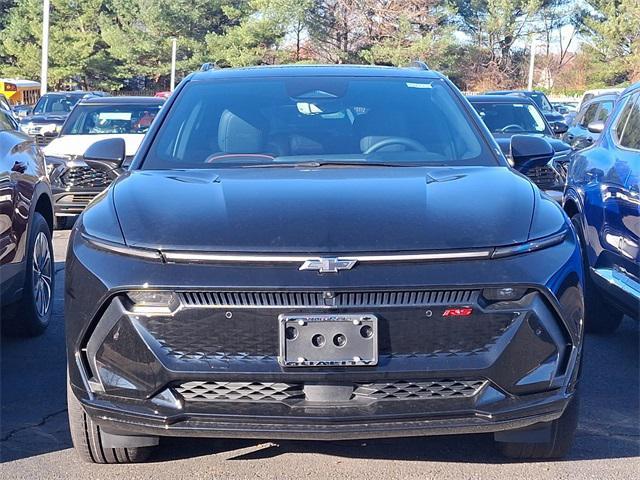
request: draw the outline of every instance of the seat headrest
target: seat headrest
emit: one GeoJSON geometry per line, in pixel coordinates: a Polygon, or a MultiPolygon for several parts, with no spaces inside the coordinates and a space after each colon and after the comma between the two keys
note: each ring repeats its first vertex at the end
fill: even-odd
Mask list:
{"type": "Polygon", "coordinates": [[[264,123],[257,116],[249,114],[237,114],[226,109],[222,114],[220,119],[218,131],[218,142],[220,150],[226,153],[263,153],[265,132],[264,134],[264,123]]]}

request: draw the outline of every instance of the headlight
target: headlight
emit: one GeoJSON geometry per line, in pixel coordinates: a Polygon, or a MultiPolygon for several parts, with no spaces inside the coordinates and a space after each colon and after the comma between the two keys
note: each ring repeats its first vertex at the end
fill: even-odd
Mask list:
{"type": "Polygon", "coordinates": [[[563,242],[567,236],[568,230],[562,230],[564,231],[545,237],[520,244],[504,247],[495,248],[491,258],[500,258],[533,252],[557,245],[563,242]]]}
{"type": "Polygon", "coordinates": [[[180,303],[176,296],[173,292],[169,291],[136,290],[127,292],[128,297],[132,303],[131,312],[145,314],[169,314],[176,310],[180,303]]]}
{"type": "Polygon", "coordinates": [[[45,155],[45,164],[47,173],[49,176],[59,167],[67,167],[67,162],[71,159],[66,156],[57,156],[45,155]]]}

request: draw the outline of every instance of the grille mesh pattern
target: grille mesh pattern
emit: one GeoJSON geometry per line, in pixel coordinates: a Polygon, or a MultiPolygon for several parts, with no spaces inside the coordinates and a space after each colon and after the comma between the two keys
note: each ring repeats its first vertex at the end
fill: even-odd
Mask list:
{"type": "Polygon", "coordinates": [[[471,397],[476,395],[487,382],[483,380],[444,380],[440,381],[401,381],[385,383],[381,383],[359,384],[354,391],[355,398],[382,400],[415,399],[428,399],[458,397],[471,397]]]}
{"type": "Polygon", "coordinates": [[[34,137],[36,144],[41,147],[48,145],[53,140],[58,136],[53,134],[46,135],[40,134],[36,134],[34,137]]]}
{"type": "Polygon", "coordinates": [[[88,166],[84,167],[72,167],[63,173],[60,179],[62,184],[66,186],[91,187],[106,188],[112,181],[107,172],[98,170],[88,166]]]}
{"type": "Polygon", "coordinates": [[[558,181],[558,177],[554,169],[549,166],[545,165],[545,166],[536,167],[528,170],[526,174],[538,187],[543,188],[551,188],[555,186],[558,181]]]}
{"type": "Polygon", "coordinates": [[[176,391],[182,395],[185,400],[198,401],[252,401],[257,402],[282,401],[300,398],[304,397],[301,384],[274,383],[246,382],[202,382],[196,381],[186,383],[176,387],[176,391]]]}
{"type": "MultiPolygon", "coordinates": [[[[292,400],[301,400],[305,398],[303,384],[250,382],[214,382],[192,381],[180,385],[174,388],[186,401],[239,401],[262,402],[286,402],[292,400]]],[[[420,400],[459,397],[468,398],[475,396],[486,384],[487,380],[439,380],[435,381],[403,381],[372,383],[356,383],[350,400],[376,400],[420,400]]]]}
{"type": "MultiPolygon", "coordinates": [[[[142,325],[157,341],[166,355],[177,360],[225,361],[236,360],[260,360],[273,361],[278,354],[279,348],[277,311],[254,310],[250,312],[237,311],[231,320],[227,319],[222,310],[185,309],[173,318],[156,316],[139,318],[142,325]]],[[[391,312],[379,318],[379,353],[384,356],[411,357],[473,356],[488,352],[503,333],[515,321],[511,314],[461,317],[451,322],[438,317],[425,318],[416,310],[391,312]]]]}
{"type": "Polygon", "coordinates": [[[478,291],[470,290],[455,290],[453,291],[388,291],[366,292],[338,292],[329,296],[322,292],[252,292],[248,291],[208,292],[180,292],[179,296],[184,306],[191,307],[316,307],[321,306],[344,307],[377,306],[409,306],[434,305],[471,302],[477,297],[478,291]]]}

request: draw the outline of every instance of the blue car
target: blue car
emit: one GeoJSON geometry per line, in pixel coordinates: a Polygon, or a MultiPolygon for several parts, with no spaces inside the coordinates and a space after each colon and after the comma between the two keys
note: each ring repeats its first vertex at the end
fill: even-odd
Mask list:
{"type": "Polygon", "coordinates": [[[620,323],[624,313],[638,319],[640,300],[640,131],[640,82],[625,90],[619,99],[607,123],[598,121],[588,124],[590,132],[601,135],[594,145],[578,153],[571,165],[563,203],[565,211],[571,218],[583,244],[586,274],[585,297],[586,316],[585,323],[587,331],[605,333],[614,331],[620,323]]]}

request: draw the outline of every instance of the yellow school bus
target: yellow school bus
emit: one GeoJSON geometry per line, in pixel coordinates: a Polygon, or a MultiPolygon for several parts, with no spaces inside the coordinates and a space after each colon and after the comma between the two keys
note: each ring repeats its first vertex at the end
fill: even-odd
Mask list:
{"type": "Polygon", "coordinates": [[[34,105],[40,97],[40,83],[35,81],[16,79],[8,79],[0,78],[0,94],[4,95],[12,105],[34,105]]]}

